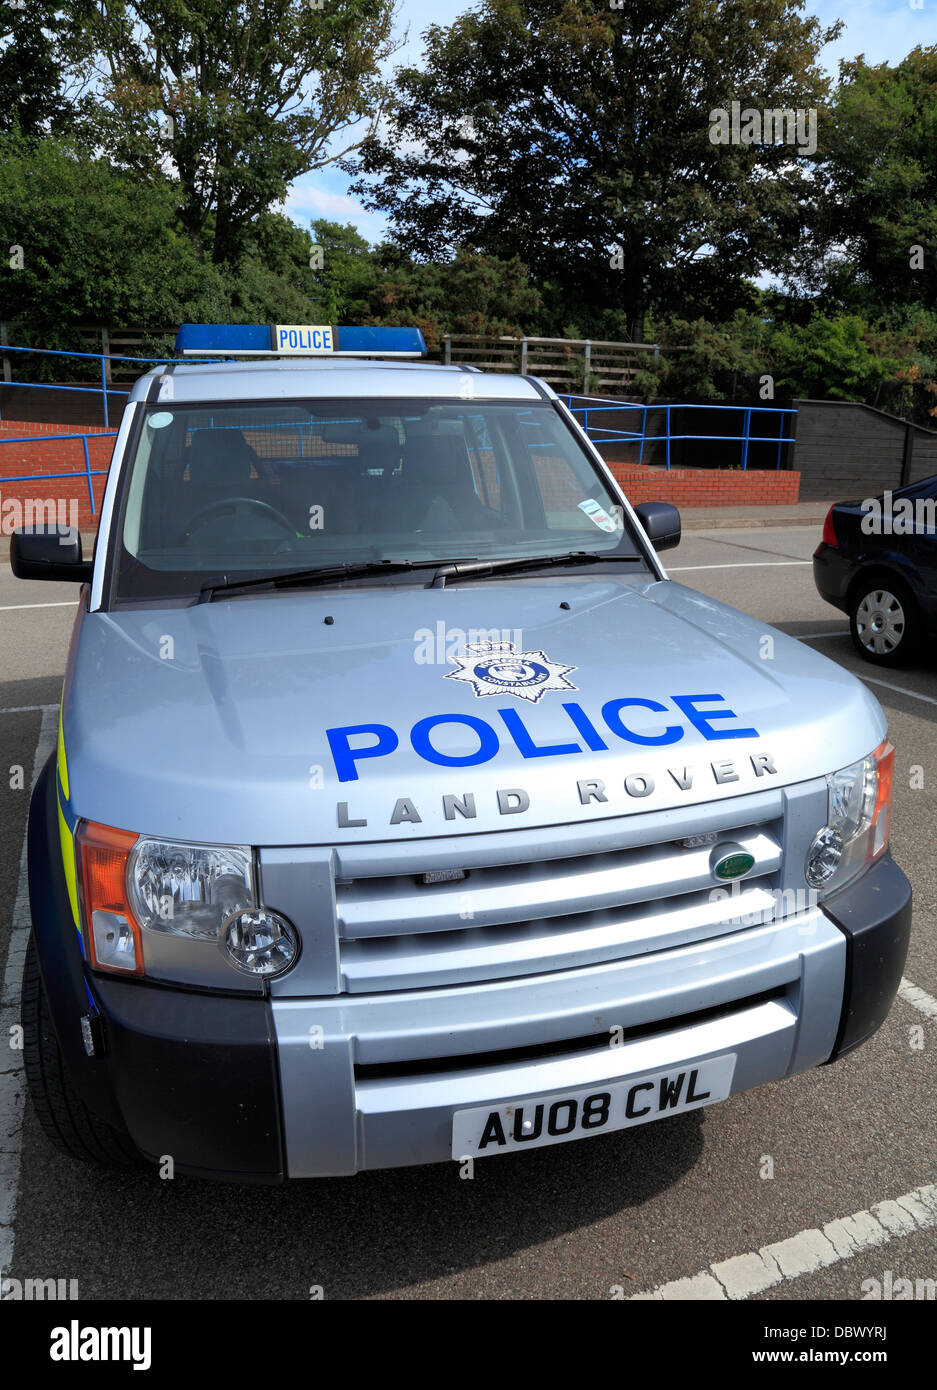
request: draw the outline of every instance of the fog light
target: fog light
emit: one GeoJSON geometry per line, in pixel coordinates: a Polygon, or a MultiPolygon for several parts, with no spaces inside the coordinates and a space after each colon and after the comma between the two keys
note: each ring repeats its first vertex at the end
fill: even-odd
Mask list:
{"type": "Polygon", "coordinates": [[[226,922],[223,935],[225,953],[234,966],[252,975],[269,977],[280,974],[292,965],[298,954],[298,939],[295,930],[286,918],[280,914],[262,907],[243,911],[226,922]]]}
{"type": "Polygon", "coordinates": [[[100,967],[136,973],[138,966],[135,936],[127,917],[120,913],[97,909],[92,912],[92,928],[95,960],[100,967]]]}
{"type": "Polygon", "coordinates": [[[815,836],[808,850],[805,867],[805,876],[810,887],[820,888],[831,878],[838,868],[843,852],[843,837],[839,831],[829,826],[824,826],[815,836]]]}

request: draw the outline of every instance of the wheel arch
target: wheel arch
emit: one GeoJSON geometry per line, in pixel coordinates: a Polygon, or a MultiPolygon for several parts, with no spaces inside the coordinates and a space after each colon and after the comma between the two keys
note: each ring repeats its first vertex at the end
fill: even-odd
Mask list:
{"type": "Polygon", "coordinates": [[[896,567],[884,562],[877,561],[860,569],[850,582],[846,595],[847,612],[851,612],[858,595],[880,583],[882,587],[897,586],[903,591],[902,597],[907,597],[913,605],[916,615],[920,616],[920,605],[912,586],[904,574],[896,567]]]}

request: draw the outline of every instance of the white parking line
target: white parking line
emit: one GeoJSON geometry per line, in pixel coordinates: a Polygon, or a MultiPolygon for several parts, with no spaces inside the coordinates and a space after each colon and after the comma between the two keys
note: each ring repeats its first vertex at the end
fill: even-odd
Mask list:
{"type": "Polygon", "coordinates": [[[33,705],[18,707],[11,707],[0,709],[0,715],[11,714],[17,714],[27,712],[45,712],[49,710],[56,710],[60,707],[56,704],[52,703],[48,704],[33,705]]]}
{"type": "Polygon", "coordinates": [[[78,601],[77,597],[75,600],[39,603],[8,605],[0,606],[0,612],[5,611],[13,611],[24,609],[53,608],[63,606],[74,606],[78,601]]]}
{"type": "Polygon", "coordinates": [[[667,566],[668,573],[703,570],[714,570],[759,567],[785,567],[810,565],[813,561],[786,560],[782,561],[742,562],[681,566],[667,566]]]}
{"type": "MultiPolygon", "coordinates": [[[[937,698],[895,684],[866,674],[861,672],[857,672],[857,677],[863,681],[924,702],[937,705],[937,698]]],[[[802,641],[814,640],[826,637],[847,635],[849,629],[840,629],[825,633],[803,634],[797,636],[797,640],[802,641]]]]}
{"type": "Polygon", "coordinates": [[[937,1020],[937,999],[915,985],[906,978],[902,978],[898,991],[898,996],[930,1018],[937,1020]]]}
{"type": "Polygon", "coordinates": [[[866,682],[883,687],[892,691],[937,706],[937,698],[920,693],[888,682],[880,679],[861,674],[859,678],[866,682]]]}
{"type": "MultiPolygon", "coordinates": [[[[27,840],[25,832],[20,857],[18,884],[12,917],[12,925],[0,999],[0,1270],[9,1270],[13,1258],[14,1226],[18,1190],[25,1088],[21,1049],[11,1045],[15,1034],[11,1031],[20,1025],[19,997],[30,922],[27,870],[27,840]]],[[[34,752],[30,788],[34,787],[45,760],[55,744],[57,733],[57,705],[43,708],[38,741],[34,752]]]]}
{"type": "Polygon", "coordinates": [[[893,1238],[937,1227],[937,1185],[931,1184],[847,1217],[829,1222],[821,1229],[804,1230],[793,1237],[711,1265],[693,1276],[665,1283],[650,1291],[631,1295],[632,1300],[743,1300],[778,1284],[839,1263],[887,1242],[893,1238]]]}

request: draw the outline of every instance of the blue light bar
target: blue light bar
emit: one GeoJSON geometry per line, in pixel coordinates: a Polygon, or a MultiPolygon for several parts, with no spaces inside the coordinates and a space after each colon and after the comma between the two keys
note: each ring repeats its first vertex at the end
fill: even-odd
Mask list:
{"type": "Polygon", "coordinates": [[[337,351],[342,352],[366,354],[375,352],[414,355],[426,355],[426,345],[421,331],[414,327],[345,327],[334,329],[337,340],[337,351]]]}
{"type": "Polygon", "coordinates": [[[323,325],[283,325],[183,324],[177,334],[176,351],[185,356],[208,355],[324,357],[349,356],[416,357],[426,355],[426,345],[421,331],[414,327],[358,327],[323,325]]]}
{"type": "Polygon", "coordinates": [[[178,331],[176,342],[176,351],[185,354],[236,352],[269,353],[271,342],[269,326],[259,325],[183,324],[178,331]]]}

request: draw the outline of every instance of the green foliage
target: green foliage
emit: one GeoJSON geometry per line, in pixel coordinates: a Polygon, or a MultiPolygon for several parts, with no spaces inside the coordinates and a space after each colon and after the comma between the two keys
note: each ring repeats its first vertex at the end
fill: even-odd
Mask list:
{"type": "Polygon", "coordinates": [[[774,375],[779,392],[819,399],[863,400],[872,393],[880,382],[896,374],[901,366],[900,360],[885,341],[874,342],[867,324],[859,316],[842,314],[833,317],[816,313],[807,324],[782,327],[775,333],[772,346],[776,364],[774,375]]]}
{"type": "Polygon", "coordinates": [[[723,324],[675,319],[651,323],[652,336],[662,344],[659,362],[642,366],[634,381],[634,393],[644,398],[707,400],[757,397],[763,376],[772,377],[774,397],[861,400],[901,413],[937,414],[937,314],[923,310],[903,311],[869,321],[855,314],[813,312],[801,321],[783,311],[798,308],[775,295],[766,296],[779,312],[778,318],[740,311],[723,324]]]}
{"type": "Polygon", "coordinates": [[[377,256],[351,224],[342,225],[322,219],[313,222],[311,243],[315,250],[315,261],[321,261],[321,268],[314,271],[311,298],[312,312],[316,321],[326,323],[374,323],[372,303],[382,276],[377,256]]]}
{"type": "MultiPolygon", "coordinates": [[[[429,28],[425,71],[400,71],[388,121],[378,65],[390,50],[391,0],[241,0],[69,0],[60,8],[33,0],[22,10],[0,0],[0,319],[30,324],[34,345],[81,347],[77,325],[150,328],[154,355],[170,345],[155,332],[188,321],[418,324],[435,352],[447,333],[659,342],[660,355],[641,354],[632,394],[701,400],[757,396],[761,376],[773,377],[776,394],[864,400],[929,423],[937,414],[937,47],[917,48],[897,65],[845,62],[830,101],[814,58],[827,32],[789,0],[628,0],[615,10],[604,0],[484,0],[449,26],[429,28]],[[353,226],[320,219],[304,230],[273,209],[296,176],[329,160],[336,132],[358,141],[364,116],[371,130],[355,165],[366,202],[391,215],[393,238],[372,248],[353,226]],[[807,159],[788,147],[713,145],[708,113],[733,101],[757,107],[817,106],[820,143],[807,178],[807,159]],[[784,287],[760,291],[753,280],[769,268],[784,287]],[[82,75],[87,96],[68,103],[62,91],[82,75]]],[[[580,349],[569,348],[574,369],[586,370],[580,349]]]]}
{"type": "Polygon", "coordinates": [[[846,248],[830,265],[829,290],[845,307],[868,311],[870,305],[919,304],[933,306],[937,301],[937,48],[916,48],[896,65],[868,66],[861,58],[842,65],[840,81],[820,149],[823,169],[822,223],[829,242],[846,248]]]}
{"type": "Polygon", "coordinates": [[[281,214],[264,213],[255,221],[249,242],[236,267],[217,267],[228,294],[229,307],[225,312],[225,322],[303,322],[317,320],[313,307],[316,288],[316,276],[309,263],[313,243],[311,237],[281,214]]]}
{"type": "Polygon", "coordinates": [[[0,206],[2,213],[4,248],[22,246],[22,269],[9,264],[15,257],[0,257],[0,304],[5,321],[23,320],[33,326],[44,347],[75,343],[74,325],[90,324],[169,326],[184,316],[211,319],[227,311],[227,293],[221,277],[177,226],[178,189],[166,179],[145,185],[126,172],[115,170],[108,162],[80,153],[69,141],[49,138],[35,143],[16,135],[6,137],[0,167],[0,206]]]}
{"type": "Polygon", "coordinates": [[[539,311],[540,297],[536,288],[530,284],[524,267],[516,257],[505,260],[492,256],[486,257],[461,249],[452,261],[415,263],[392,246],[384,246],[377,251],[381,274],[369,301],[368,321],[395,324],[414,323],[421,327],[431,351],[440,345],[445,332],[493,335],[519,335],[530,331],[530,320],[539,311]]]}
{"type": "Polygon", "coordinates": [[[657,368],[645,367],[637,384],[643,394],[695,400],[712,400],[756,393],[759,376],[772,370],[768,329],[762,317],[739,309],[730,321],[716,325],[700,318],[694,321],[672,318],[663,323],[652,325],[652,337],[662,345],[661,357],[657,368]]]}

